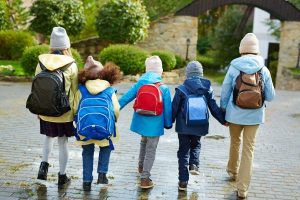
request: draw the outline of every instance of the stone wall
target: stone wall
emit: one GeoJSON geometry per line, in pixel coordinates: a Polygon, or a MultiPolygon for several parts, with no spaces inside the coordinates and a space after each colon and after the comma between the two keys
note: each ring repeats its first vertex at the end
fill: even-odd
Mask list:
{"type": "Polygon", "coordinates": [[[291,68],[296,66],[298,57],[298,50],[299,52],[298,46],[300,42],[300,22],[287,22],[287,21],[282,23],[281,31],[280,44],[279,58],[277,75],[276,80],[276,89],[291,90],[300,90],[300,80],[299,76],[295,75],[292,75],[287,68],[291,68]]]}
{"type": "Polygon", "coordinates": [[[84,59],[88,56],[91,55],[96,58],[98,58],[99,52],[103,49],[109,45],[109,42],[105,41],[102,40],[97,37],[93,37],[95,38],[89,38],[85,40],[77,41],[71,44],[71,47],[76,49],[79,52],[83,59],[84,59]]]}
{"type": "Polygon", "coordinates": [[[164,18],[152,23],[149,29],[148,37],[145,41],[138,44],[140,47],[150,51],[155,50],[159,50],[163,49],[165,50],[169,50],[182,57],[182,58],[186,58],[187,44],[187,39],[190,39],[191,42],[189,48],[189,52],[188,59],[196,59],[196,47],[198,36],[198,18],[189,16],[173,16],[164,18]]]}

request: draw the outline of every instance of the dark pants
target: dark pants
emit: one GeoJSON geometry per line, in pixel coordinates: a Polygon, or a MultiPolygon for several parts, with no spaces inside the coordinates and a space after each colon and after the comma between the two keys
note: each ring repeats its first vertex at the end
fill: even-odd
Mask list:
{"type": "Polygon", "coordinates": [[[197,166],[199,166],[199,158],[201,146],[200,140],[201,136],[188,135],[182,134],[178,134],[179,144],[179,149],[177,153],[179,169],[179,180],[182,181],[188,181],[189,179],[189,168],[188,170],[189,165],[193,164],[197,166]]]}

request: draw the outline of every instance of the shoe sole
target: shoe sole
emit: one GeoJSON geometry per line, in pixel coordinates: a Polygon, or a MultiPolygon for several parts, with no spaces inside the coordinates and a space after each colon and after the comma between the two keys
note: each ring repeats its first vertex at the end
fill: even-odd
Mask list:
{"type": "Polygon", "coordinates": [[[38,176],[37,179],[42,180],[46,180],[48,179],[42,176],[38,176]]]}
{"type": "Polygon", "coordinates": [[[149,189],[154,187],[154,185],[150,185],[152,186],[140,186],[141,189],[149,189]]]}
{"type": "Polygon", "coordinates": [[[183,188],[178,186],[178,189],[181,191],[187,191],[187,188],[183,188]]]}
{"type": "Polygon", "coordinates": [[[200,173],[200,172],[193,170],[192,171],[191,169],[190,174],[195,175],[199,175],[200,173]]]}

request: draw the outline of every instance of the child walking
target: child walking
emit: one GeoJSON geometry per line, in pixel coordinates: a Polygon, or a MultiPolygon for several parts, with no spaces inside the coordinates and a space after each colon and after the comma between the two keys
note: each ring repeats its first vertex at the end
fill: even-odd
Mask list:
{"type": "Polygon", "coordinates": [[[113,148],[113,144],[117,142],[119,138],[119,135],[116,130],[116,122],[118,118],[120,107],[115,93],[115,89],[110,86],[120,79],[121,75],[118,67],[111,63],[106,64],[103,68],[101,63],[94,60],[92,56],[89,56],[85,64],[84,69],[80,71],[78,77],[80,85],[75,97],[74,109],[77,114],[75,115],[78,134],[76,143],[82,145],[83,175],[83,191],[91,191],[91,184],[93,180],[93,167],[94,151],[95,145],[100,147],[98,162],[98,169],[97,167],[98,177],[97,184],[108,184],[108,180],[106,176],[108,170],[110,155],[113,148]],[[103,138],[102,135],[107,133],[112,135],[103,138]],[[103,109],[107,105],[108,113],[103,109]],[[103,118],[107,118],[109,121],[103,121],[103,118]],[[103,104],[105,101],[108,104],[103,104]],[[106,126],[108,131],[105,131],[106,126]]]}
{"type": "Polygon", "coordinates": [[[163,71],[161,59],[157,56],[153,56],[146,59],[145,63],[146,69],[146,73],[142,75],[138,82],[132,86],[132,87],[127,93],[123,95],[119,101],[122,110],[125,106],[130,102],[136,98],[140,88],[148,84],[156,84],[161,94],[162,100],[162,113],[158,115],[145,115],[138,113],[139,109],[134,112],[130,130],[142,136],[140,144],[140,149],[138,166],[138,170],[141,174],[141,178],[140,187],[144,189],[151,188],[154,186],[152,181],[150,178],[151,174],[150,174],[155,158],[156,150],[159,140],[160,136],[164,135],[164,128],[168,129],[172,127],[172,123],[171,118],[172,114],[171,109],[171,98],[169,89],[167,85],[161,84],[161,76],[163,71]]]}
{"type": "Polygon", "coordinates": [[[172,102],[172,121],[176,123],[175,129],[178,134],[179,144],[179,148],[177,153],[179,168],[179,177],[178,190],[186,191],[189,179],[189,172],[195,175],[199,174],[199,158],[201,146],[201,141],[200,143],[201,136],[208,134],[209,128],[209,123],[208,119],[209,117],[208,108],[211,113],[221,124],[225,124],[224,116],[221,110],[216,103],[210,81],[203,78],[203,69],[201,64],[197,61],[190,61],[186,68],[186,79],[182,85],[175,89],[176,92],[172,102]],[[204,114],[200,115],[203,110],[204,114]]]}

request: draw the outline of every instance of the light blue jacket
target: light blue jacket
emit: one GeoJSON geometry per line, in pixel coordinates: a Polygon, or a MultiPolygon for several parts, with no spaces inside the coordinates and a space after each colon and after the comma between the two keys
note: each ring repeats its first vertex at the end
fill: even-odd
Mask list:
{"type": "MultiPolygon", "coordinates": [[[[158,116],[145,116],[135,113],[134,112],[130,130],[143,136],[149,137],[153,137],[160,136],[164,134],[164,128],[172,128],[172,110],[171,97],[169,89],[167,85],[164,84],[159,87],[162,93],[163,103],[163,113],[158,116]]],[[[133,85],[131,89],[119,99],[119,103],[121,107],[121,110],[125,106],[130,102],[136,98],[136,95],[140,87],[145,84],[149,84],[159,82],[161,82],[161,76],[155,73],[147,72],[142,76],[137,83],[133,85]]]]}
{"type": "Polygon", "coordinates": [[[255,125],[264,123],[265,119],[265,110],[266,104],[260,108],[256,109],[244,109],[237,106],[233,103],[233,90],[235,86],[235,81],[237,77],[240,73],[242,71],[248,74],[253,74],[261,69],[262,74],[263,78],[264,86],[265,101],[272,101],[275,96],[275,92],[270,73],[268,69],[264,65],[264,61],[261,56],[253,55],[245,55],[238,58],[234,59],[231,63],[222,85],[221,97],[220,104],[221,108],[226,109],[226,115],[225,119],[229,122],[241,125],[255,125]]]}

